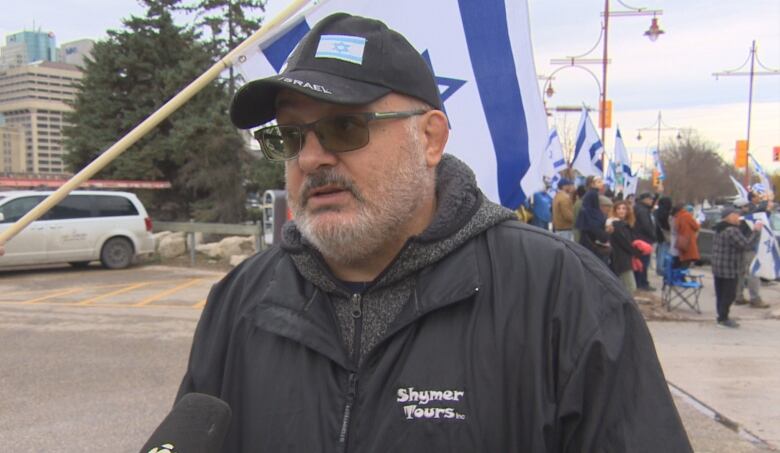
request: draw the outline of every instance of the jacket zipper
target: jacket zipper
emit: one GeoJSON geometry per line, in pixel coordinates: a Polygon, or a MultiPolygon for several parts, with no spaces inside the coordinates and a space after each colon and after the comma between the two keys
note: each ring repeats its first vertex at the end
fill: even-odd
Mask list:
{"type": "MultiPolygon", "coordinates": [[[[347,452],[347,442],[351,415],[356,397],[358,376],[356,371],[349,374],[349,381],[346,402],[343,414],[341,430],[339,437],[339,441],[342,445],[342,452],[347,452]]],[[[355,322],[354,328],[353,347],[353,359],[357,367],[360,355],[362,331],[362,296],[358,293],[354,293],[351,298],[351,314],[355,322]]]]}

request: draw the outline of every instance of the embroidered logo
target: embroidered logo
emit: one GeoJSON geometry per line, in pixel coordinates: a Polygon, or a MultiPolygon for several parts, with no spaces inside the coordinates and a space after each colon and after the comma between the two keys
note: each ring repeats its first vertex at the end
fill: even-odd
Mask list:
{"type": "Polygon", "coordinates": [[[322,35],[315,54],[315,58],[329,58],[336,59],[360,65],[362,64],[366,39],[361,37],[341,35],[322,35]]]}
{"type": "Polygon", "coordinates": [[[402,408],[406,420],[425,419],[441,419],[466,420],[466,415],[457,411],[457,406],[460,406],[466,392],[458,390],[417,390],[413,387],[407,387],[397,389],[397,402],[402,404],[402,408]]]}

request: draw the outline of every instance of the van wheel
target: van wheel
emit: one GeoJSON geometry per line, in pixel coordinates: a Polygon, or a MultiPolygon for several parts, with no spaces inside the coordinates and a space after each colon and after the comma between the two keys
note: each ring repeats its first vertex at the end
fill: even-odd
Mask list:
{"type": "Polygon", "coordinates": [[[80,261],[76,262],[69,262],[69,263],[72,267],[81,269],[82,268],[86,268],[88,267],[90,262],[88,261],[80,261]]]}
{"type": "Polygon", "coordinates": [[[134,254],[133,246],[127,239],[119,237],[114,237],[105,242],[102,248],[100,257],[102,265],[109,269],[122,269],[128,267],[132,262],[134,254]]]}

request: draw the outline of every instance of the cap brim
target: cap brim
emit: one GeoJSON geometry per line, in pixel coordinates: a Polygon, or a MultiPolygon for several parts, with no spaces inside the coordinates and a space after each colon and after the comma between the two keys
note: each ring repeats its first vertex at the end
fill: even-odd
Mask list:
{"type": "Polygon", "coordinates": [[[357,105],[370,103],[389,93],[390,89],[385,87],[345,78],[323,72],[302,70],[288,72],[263,79],[255,80],[244,85],[234,95],[230,108],[230,119],[235,126],[241,129],[249,129],[265,123],[275,118],[275,99],[280,89],[285,88],[325,102],[338,104],[357,105]]]}

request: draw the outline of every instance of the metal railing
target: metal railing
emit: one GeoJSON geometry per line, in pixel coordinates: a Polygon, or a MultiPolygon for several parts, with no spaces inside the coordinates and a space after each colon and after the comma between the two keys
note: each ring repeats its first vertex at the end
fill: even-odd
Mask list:
{"type": "Polygon", "coordinates": [[[181,232],[187,233],[187,241],[190,254],[191,265],[194,266],[196,261],[195,238],[195,233],[226,235],[231,236],[254,236],[256,250],[260,251],[265,248],[265,244],[263,240],[263,231],[262,222],[255,224],[229,224],[196,222],[192,221],[188,222],[175,222],[153,221],[153,232],[160,232],[164,231],[181,232]]]}

